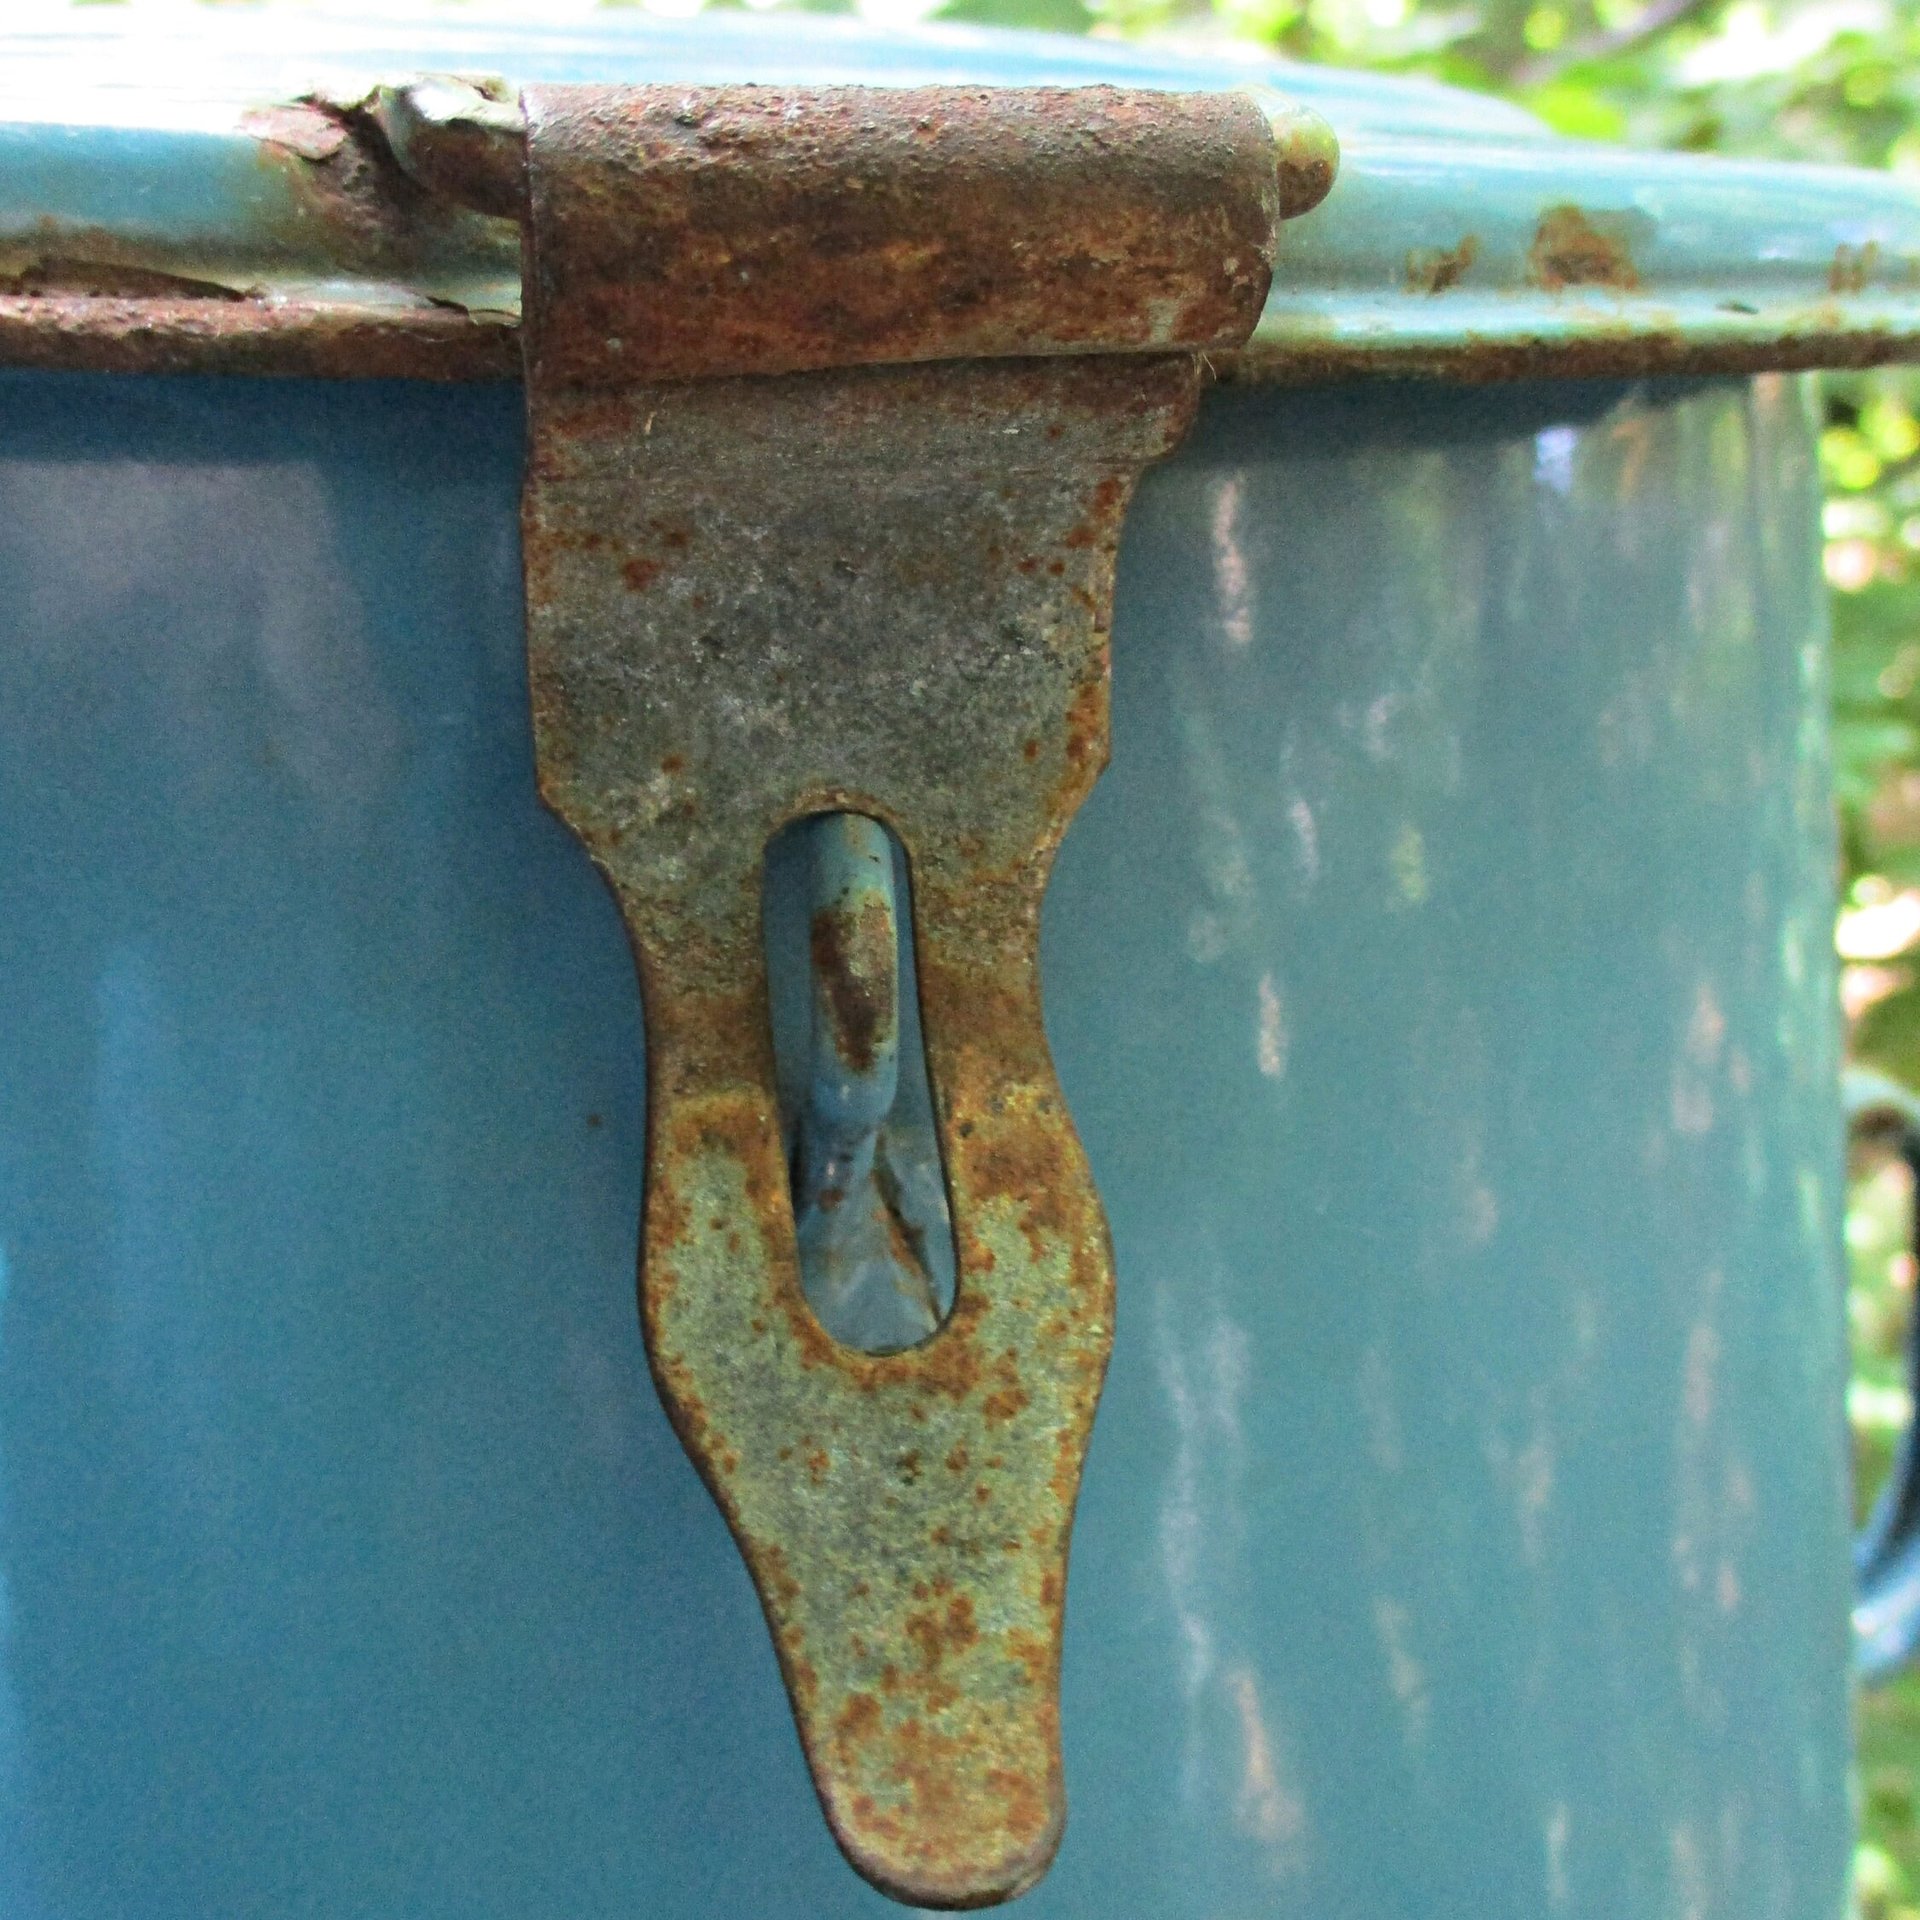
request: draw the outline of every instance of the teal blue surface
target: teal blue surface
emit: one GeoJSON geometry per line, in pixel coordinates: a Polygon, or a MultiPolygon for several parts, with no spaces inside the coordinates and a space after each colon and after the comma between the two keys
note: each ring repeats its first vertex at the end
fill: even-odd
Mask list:
{"type": "MultiPolygon", "coordinates": [[[[1115,1230],[1121,1316],[1074,1549],[1064,1685],[1070,1829],[1033,1920],[1540,1920],[1839,1920],[1846,1858],[1848,1592],[1824,646],[1810,416],[1795,384],[1215,391],[1188,446],[1142,487],[1121,555],[1112,768],[1065,843],[1044,924],[1050,1032],[1115,1230]]],[[[642,1092],[638,995],[611,900],[532,790],[514,528],[522,434],[512,391],[14,376],[0,380],[0,1259],[0,1910],[12,1919],[803,1920],[894,1912],[842,1867],[817,1815],[747,1578],[647,1382],[633,1301],[642,1092]]]]}

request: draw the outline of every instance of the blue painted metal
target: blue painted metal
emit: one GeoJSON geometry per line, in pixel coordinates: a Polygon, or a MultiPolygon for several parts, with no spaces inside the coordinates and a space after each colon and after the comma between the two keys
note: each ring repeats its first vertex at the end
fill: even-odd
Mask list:
{"type": "MultiPolygon", "coordinates": [[[[1920,1651],[1920,1457],[1911,1416],[1899,1438],[1888,1478],[1880,1491],[1853,1553],[1858,1587],[1853,1612],[1856,1669],[1866,1683],[1875,1684],[1891,1678],[1920,1651]]],[[[1849,1071],[1842,1084],[1849,1123],[1862,1132],[1890,1129],[1920,1193],[1920,1098],[1881,1074],[1858,1068],[1849,1071]]],[[[1920,1385],[1920,1325],[1908,1327],[1907,1384],[1910,1401],[1920,1385]]]]}
{"type": "MultiPolygon", "coordinates": [[[[1039,1920],[1727,1915],[1836,1920],[1846,1904],[1849,1625],[1825,663],[1811,411],[1797,383],[1761,381],[1215,390],[1188,445],[1142,487],[1123,548],[1114,633],[1114,763],[1061,850],[1043,932],[1050,1038],[1113,1225],[1121,1319],[1076,1531],[1062,1706],[1074,1808],[1058,1866],[1021,1909],[1039,1920]]],[[[631,1301],[642,1121],[639,1008],[618,915],[532,787],[519,605],[517,396],[506,390],[0,375],[0,1007],[0,1911],[24,1920],[281,1916],[884,1915],[820,1826],[750,1585],[647,1382],[631,1301]]],[[[1513,294],[1515,344],[1563,307],[1531,275],[1526,190],[1604,176],[1644,289],[1700,274],[1722,299],[1799,313],[1828,244],[1914,252],[1902,189],[1876,185],[1850,215],[1817,179],[1717,174],[1561,150],[1503,110],[1421,88],[1288,73],[1342,132],[1346,170],[1285,270],[1284,313],[1345,329],[1386,367],[1513,294]],[[1406,255],[1456,246],[1445,184],[1482,180],[1473,259],[1416,300],[1406,255]]],[[[86,19],[7,64],[0,231],[16,245],[36,210],[238,260],[287,164],[234,127],[263,70],[262,19],[223,12],[232,63],[191,31],[86,19]],[[89,48],[85,111],[50,82],[89,48]]],[[[602,22],[517,36],[444,16],[428,27],[302,22],[334,73],[458,64],[542,76],[1020,79],[1222,75],[1109,46],[876,35],[834,24],[602,22]]],[[[1630,287],[1561,287],[1595,338],[1655,323],[1630,287]]],[[[791,992],[774,1007],[783,1064],[808,1057],[810,1006],[791,992]]],[[[802,873],[769,886],[769,923],[807,917],[802,873]]]]}
{"type": "MultiPolygon", "coordinates": [[[[1022,1908],[1043,1920],[1485,1912],[1644,1920],[1678,1911],[1838,1916],[1847,1854],[1847,1575],[1824,659],[1810,418],[1793,383],[1215,393],[1190,444],[1143,487],[1123,552],[1115,634],[1115,761],[1061,851],[1043,941],[1052,1041],[1115,1229],[1120,1331],[1076,1532],[1063,1703],[1073,1806],[1059,1865],[1022,1908]]],[[[0,1579],[0,1908],[31,1920],[275,1915],[881,1914],[819,1824],[748,1582],[648,1385],[631,1304],[641,1119],[637,996],[613,905],[531,788],[517,605],[518,410],[511,392],[40,376],[1,384],[0,949],[10,1040],[0,1095],[0,1579]]]]}

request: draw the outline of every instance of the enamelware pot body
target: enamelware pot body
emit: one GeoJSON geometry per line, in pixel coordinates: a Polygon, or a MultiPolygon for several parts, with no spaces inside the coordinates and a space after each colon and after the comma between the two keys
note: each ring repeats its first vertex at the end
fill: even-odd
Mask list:
{"type": "MultiPolygon", "coordinates": [[[[1059,855],[1042,942],[1050,1037],[1114,1229],[1120,1323],[1074,1540],[1064,1692],[1071,1826],[1034,1920],[1728,1915],[1830,1920],[1845,1908],[1848,1603],[1825,641],[1810,409],[1796,380],[1213,390],[1185,447],[1146,479],[1126,527],[1114,630],[1114,761],[1059,855]]],[[[748,1579],[654,1398],[634,1313],[643,1039],[630,953],[603,883],[534,794],[522,648],[516,390],[17,374],[0,381],[0,965],[8,1042],[0,1087],[0,1907],[22,1919],[884,1914],[821,1827],[748,1579]]]]}

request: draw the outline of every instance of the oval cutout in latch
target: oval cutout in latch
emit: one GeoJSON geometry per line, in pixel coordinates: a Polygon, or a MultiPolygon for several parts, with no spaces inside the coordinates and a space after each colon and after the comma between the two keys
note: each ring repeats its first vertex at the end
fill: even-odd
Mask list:
{"type": "Polygon", "coordinates": [[[904,852],[885,826],[862,815],[834,812],[796,822],[770,842],[762,896],[777,1079],[803,1287],[809,1305],[830,1337],[857,1351],[880,1355],[911,1349],[936,1331],[952,1310],[955,1265],[952,1233],[920,1030],[911,941],[911,892],[904,852]]]}

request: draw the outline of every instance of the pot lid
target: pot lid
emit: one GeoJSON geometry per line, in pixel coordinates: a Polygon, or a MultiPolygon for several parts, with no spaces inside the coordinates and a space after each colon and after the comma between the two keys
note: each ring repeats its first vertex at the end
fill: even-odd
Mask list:
{"type": "Polygon", "coordinates": [[[1517,108],[1431,83],[1252,58],[1186,56],[1109,41],[953,27],[891,29],[836,17],[726,12],[679,19],[579,4],[546,7],[537,23],[514,7],[467,3],[454,12],[158,7],[41,10],[0,32],[0,364],[279,367],[272,347],[240,337],[313,303],[352,318],[334,362],[287,361],[310,371],[374,371],[511,378],[517,369],[520,255],[516,223],[458,209],[399,234],[341,179],[339,112],[380,84],[429,73],[497,77],[503,95],[532,82],[1069,85],[1252,90],[1321,114],[1340,140],[1339,172],[1324,202],[1284,228],[1271,292],[1253,339],[1221,372],[1296,383],[1392,372],[1468,379],[1866,364],[1920,351],[1920,195],[1890,175],[1626,150],[1556,136],[1517,108]],[[201,303],[207,344],[199,353],[141,353],[141,310],[155,301],[201,303]]]}

